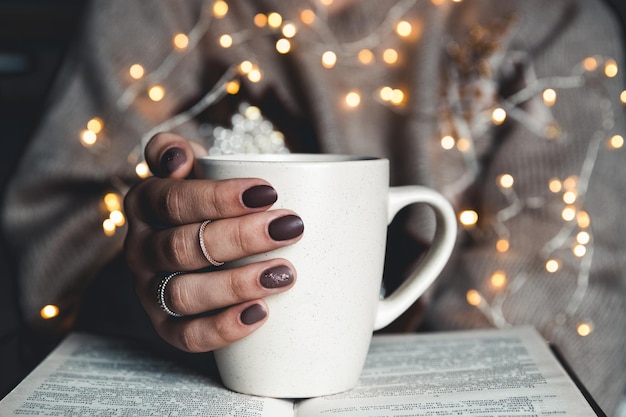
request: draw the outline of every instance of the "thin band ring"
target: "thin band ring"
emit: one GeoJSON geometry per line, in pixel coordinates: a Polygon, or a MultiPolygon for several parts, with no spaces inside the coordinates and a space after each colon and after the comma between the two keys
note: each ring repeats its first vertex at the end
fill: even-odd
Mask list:
{"type": "Polygon", "coordinates": [[[204,236],[203,236],[206,225],[210,223],[212,221],[210,220],[205,220],[201,225],[199,229],[198,238],[199,236],[199,244],[203,254],[205,257],[213,266],[218,267],[224,265],[224,262],[217,261],[212,258],[208,252],[206,248],[204,240],[204,236]]]}
{"type": "Polygon", "coordinates": [[[166,287],[170,280],[174,277],[178,275],[183,274],[183,272],[174,272],[167,276],[162,279],[158,286],[157,291],[157,300],[159,305],[165,312],[171,316],[176,317],[182,317],[185,315],[177,313],[173,311],[166,305],[165,298],[165,293],[166,287]]]}

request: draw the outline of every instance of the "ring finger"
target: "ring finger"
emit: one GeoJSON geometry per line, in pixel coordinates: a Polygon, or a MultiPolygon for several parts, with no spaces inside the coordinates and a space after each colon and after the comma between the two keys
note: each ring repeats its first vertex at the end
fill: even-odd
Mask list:
{"type": "Polygon", "coordinates": [[[202,273],[179,274],[170,279],[163,285],[164,280],[159,279],[158,290],[163,309],[181,315],[194,315],[211,311],[252,300],[263,298],[271,294],[286,291],[294,284],[296,276],[295,270],[289,262],[283,259],[274,259],[268,261],[250,264],[239,268],[202,273]]]}

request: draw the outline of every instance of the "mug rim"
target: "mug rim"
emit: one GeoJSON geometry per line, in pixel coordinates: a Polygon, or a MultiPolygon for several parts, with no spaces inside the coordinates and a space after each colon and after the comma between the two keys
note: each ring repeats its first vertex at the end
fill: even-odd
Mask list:
{"type": "Polygon", "coordinates": [[[206,155],[195,157],[198,161],[221,162],[258,163],[312,163],[316,164],[323,163],[351,162],[386,161],[387,159],[382,157],[363,155],[320,153],[295,153],[273,154],[251,154],[206,155]]]}

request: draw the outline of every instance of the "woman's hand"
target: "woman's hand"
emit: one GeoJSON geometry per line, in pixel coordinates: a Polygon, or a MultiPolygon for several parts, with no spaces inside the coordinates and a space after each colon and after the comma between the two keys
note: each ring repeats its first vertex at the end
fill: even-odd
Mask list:
{"type": "Polygon", "coordinates": [[[253,254],[264,252],[295,243],[302,235],[303,223],[295,213],[284,209],[268,210],[276,200],[276,192],[265,180],[253,178],[218,181],[191,179],[195,157],[207,153],[202,147],[174,134],[164,133],[154,137],[146,148],[146,160],[155,176],[142,181],[130,190],[125,200],[125,209],[129,225],[125,246],[125,255],[134,274],[137,293],[158,334],[169,343],[185,351],[198,352],[213,350],[243,338],[262,325],[269,313],[264,297],[288,290],[294,284],[296,272],[292,264],[284,259],[274,259],[231,269],[227,268],[228,262],[253,254]],[[224,267],[213,266],[222,262],[226,263],[224,267]]]}

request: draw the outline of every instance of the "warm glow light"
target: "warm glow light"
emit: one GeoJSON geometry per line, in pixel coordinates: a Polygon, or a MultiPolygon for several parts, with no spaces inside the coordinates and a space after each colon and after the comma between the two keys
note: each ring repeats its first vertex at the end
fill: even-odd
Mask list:
{"type": "Polygon", "coordinates": [[[551,192],[556,193],[560,192],[562,189],[562,184],[560,180],[556,178],[554,178],[549,181],[549,185],[548,186],[551,192]]]}
{"type": "Polygon", "coordinates": [[[114,193],[108,193],[104,196],[103,200],[108,211],[112,212],[113,211],[120,210],[121,208],[121,203],[120,199],[118,195],[114,193]]]}
{"type": "Polygon", "coordinates": [[[454,148],[456,142],[454,138],[449,135],[445,135],[447,136],[442,137],[440,143],[441,143],[441,147],[446,150],[450,150],[454,148]]]}
{"type": "Polygon", "coordinates": [[[254,69],[254,65],[249,61],[242,61],[239,67],[241,73],[246,74],[247,74],[254,69]]]}
{"type": "Polygon", "coordinates": [[[86,147],[90,147],[94,145],[97,141],[97,136],[93,131],[86,129],[88,130],[83,130],[80,137],[81,141],[82,144],[86,147]]]}
{"type": "Polygon", "coordinates": [[[391,100],[391,103],[395,105],[399,105],[403,103],[405,98],[405,95],[403,91],[399,89],[393,89],[391,100]]]}
{"type": "Polygon", "coordinates": [[[239,80],[232,80],[227,83],[225,87],[225,91],[229,94],[233,95],[237,94],[240,90],[240,84],[239,80]]]}
{"type": "Polygon", "coordinates": [[[573,254],[577,257],[581,258],[582,257],[586,254],[586,249],[587,251],[586,246],[578,244],[580,245],[575,245],[572,250],[573,254]]]}
{"type": "Polygon", "coordinates": [[[462,225],[466,227],[472,227],[476,225],[478,221],[478,214],[476,211],[472,210],[463,210],[459,215],[459,220],[462,225]]]}
{"type": "Polygon", "coordinates": [[[471,141],[466,138],[459,138],[457,141],[457,149],[461,152],[467,152],[471,149],[472,145],[471,146],[471,141]]]}
{"type": "Polygon", "coordinates": [[[59,308],[55,305],[45,305],[40,311],[40,316],[44,319],[51,319],[57,317],[59,313],[59,308]]]}
{"type": "Polygon", "coordinates": [[[499,186],[506,189],[507,188],[511,188],[514,184],[514,177],[509,174],[503,174],[498,178],[498,182],[499,186]]]}
{"type": "Polygon", "coordinates": [[[557,97],[556,91],[555,90],[550,88],[543,91],[542,97],[544,102],[547,106],[552,106],[555,104],[557,97]]]}
{"type": "Polygon", "coordinates": [[[508,240],[506,239],[499,239],[496,244],[496,250],[501,253],[504,253],[508,251],[510,246],[510,244],[508,240]]]}
{"type": "Polygon", "coordinates": [[[615,149],[619,149],[623,147],[624,145],[624,140],[623,136],[619,135],[615,135],[610,138],[609,144],[610,148],[615,149]]]}
{"type": "Polygon", "coordinates": [[[585,245],[589,243],[591,239],[591,237],[589,233],[584,231],[582,231],[577,234],[576,239],[577,242],[582,245],[585,245]]]}
{"type": "Polygon", "coordinates": [[[593,57],[587,57],[583,62],[583,68],[587,71],[595,71],[597,68],[598,64],[597,60],[593,57]]]}
{"type": "Polygon", "coordinates": [[[380,89],[379,94],[380,98],[384,101],[390,101],[392,98],[393,94],[393,90],[390,86],[385,86],[380,89]]]}
{"type": "Polygon", "coordinates": [[[119,210],[115,210],[110,213],[109,219],[113,221],[116,226],[120,227],[124,225],[125,221],[125,217],[121,211],[119,210]]]}
{"type": "Polygon", "coordinates": [[[615,77],[618,73],[618,66],[616,61],[611,59],[605,63],[604,71],[605,75],[609,78],[611,78],[615,77]]]}
{"type": "Polygon", "coordinates": [[[398,35],[402,37],[409,37],[412,31],[412,27],[410,23],[406,21],[399,21],[396,26],[396,32],[398,35]]]}
{"type": "Polygon", "coordinates": [[[626,90],[623,90],[620,94],[620,101],[623,103],[621,104],[626,104],[626,90]]]}
{"type": "Polygon", "coordinates": [[[91,118],[87,123],[87,129],[97,134],[101,132],[103,128],[103,121],[99,118],[91,118]]]}
{"type": "Polygon", "coordinates": [[[330,68],[334,67],[337,61],[337,55],[332,51],[327,51],[322,54],[322,65],[326,68],[330,68]]]}
{"type": "Polygon", "coordinates": [[[297,30],[296,26],[292,23],[288,23],[283,26],[282,31],[283,35],[287,38],[292,38],[296,35],[297,31],[297,30]]]}
{"type": "Polygon", "coordinates": [[[577,332],[581,337],[585,337],[590,335],[593,331],[593,328],[591,324],[587,323],[580,323],[577,327],[577,332]]]}
{"type": "Polygon", "coordinates": [[[165,96],[165,91],[163,87],[161,86],[152,86],[148,91],[148,95],[150,99],[156,102],[163,100],[165,96]]]}
{"type": "Polygon", "coordinates": [[[563,185],[566,190],[575,190],[577,186],[578,182],[578,177],[574,175],[569,177],[568,177],[563,181],[563,185]]]}
{"type": "Polygon", "coordinates": [[[320,0],[320,3],[325,6],[330,6],[335,1],[333,0],[320,0]]]}
{"type": "Polygon", "coordinates": [[[492,115],[492,123],[495,125],[501,125],[506,119],[507,115],[505,110],[501,108],[497,108],[493,110],[492,115]]]}
{"type": "Polygon", "coordinates": [[[590,217],[588,213],[584,211],[581,211],[577,213],[576,217],[578,226],[582,229],[587,229],[590,225],[591,221],[590,217]]]}
{"type": "Polygon", "coordinates": [[[135,170],[136,174],[141,178],[147,178],[150,174],[150,170],[146,162],[141,162],[136,165],[135,170]]]}
{"type": "Polygon", "coordinates": [[[482,298],[479,292],[475,290],[471,289],[473,290],[469,290],[466,294],[466,299],[468,303],[469,304],[473,306],[477,306],[482,302],[482,298]]]}
{"type": "Polygon", "coordinates": [[[359,92],[357,91],[352,91],[345,95],[345,102],[348,107],[354,108],[359,106],[361,101],[361,96],[359,92]]]}
{"type": "Polygon", "coordinates": [[[358,52],[358,61],[365,65],[371,64],[374,60],[374,55],[371,50],[367,49],[363,49],[358,52]]]}
{"type": "Polygon", "coordinates": [[[232,36],[228,35],[229,34],[225,34],[221,36],[220,35],[219,42],[220,46],[221,46],[224,48],[229,48],[233,45],[233,41],[232,36]]]}
{"type": "Polygon", "coordinates": [[[284,54],[288,53],[291,49],[291,43],[288,39],[284,38],[282,38],[277,41],[275,46],[277,51],[282,54],[284,54]]]}
{"type": "Polygon", "coordinates": [[[115,233],[116,227],[114,221],[109,218],[103,221],[102,226],[104,232],[106,236],[111,236],[115,233]]]}
{"type": "Polygon", "coordinates": [[[268,26],[272,27],[273,28],[277,28],[281,26],[283,20],[281,15],[280,14],[276,12],[272,12],[267,16],[267,20],[268,26]]]}
{"type": "Polygon", "coordinates": [[[254,83],[257,83],[261,81],[262,77],[261,71],[257,68],[254,68],[247,74],[248,80],[254,83]]]}
{"type": "Polygon", "coordinates": [[[254,16],[254,23],[256,26],[261,28],[266,26],[267,24],[267,16],[264,14],[260,13],[254,16]]]}
{"type": "Polygon", "coordinates": [[[129,68],[129,73],[132,78],[137,80],[140,79],[144,76],[145,72],[144,68],[142,65],[138,64],[134,64],[129,68]]]}
{"type": "Polygon", "coordinates": [[[394,49],[389,48],[384,51],[382,57],[384,62],[388,64],[395,64],[398,60],[398,54],[396,50],[394,49]]]}
{"type": "Polygon", "coordinates": [[[569,205],[565,207],[562,211],[561,216],[563,220],[567,221],[571,221],[575,219],[576,217],[576,210],[574,206],[569,205]]]}
{"type": "Polygon", "coordinates": [[[213,15],[218,18],[221,18],[225,16],[228,12],[228,5],[225,1],[221,0],[218,0],[214,2],[213,7],[213,15]]]}
{"type": "Polygon", "coordinates": [[[300,20],[305,24],[310,25],[314,23],[315,21],[315,14],[312,10],[308,9],[305,9],[301,11],[300,16],[300,20]]]}
{"type": "Polygon", "coordinates": [[[501,288],[505,286],[507,281],[506,275],[504,271],[497,271],[492,275],[490,280],[493,287],[496,288],[501,288]]]}
{"type": "Polygon", "coordinates": [[[564,193],[562,198],[565,203],[570,205],[575,203],[577,199],[577,193],[574,191],[568,191],[564,193]]]}
{"type": "Polygon", "coordinates": [[[189,39],[186,34],[181,33],[174,35],[173,41],[174,47],[179,50],[183,50],[187,48],[189,44],[189,39]]]}
{"type": "Polygon", "coordinates": [[[546,271],[550,273],[556,273],[560,268],[560,264],[557,260],[553,259],[551,259],[546,262],[545,267],[546,271]]]}

